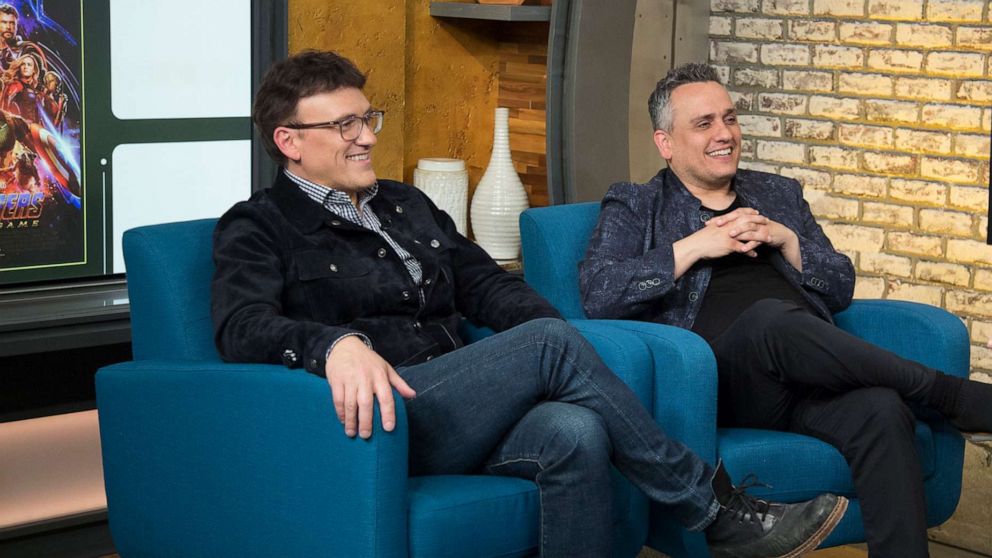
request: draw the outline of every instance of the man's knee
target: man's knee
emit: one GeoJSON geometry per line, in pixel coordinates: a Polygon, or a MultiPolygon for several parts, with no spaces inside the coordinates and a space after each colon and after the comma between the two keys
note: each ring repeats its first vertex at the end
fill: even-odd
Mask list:
{"type": "Polygon", "coordinates": [[[574,461],[582,467],[601,468],[607,466],[612,452],[612,445],[602,417],[592,410],[573,404],[554,402],[542,403],[549,430],[553,433],[546,445],[553,459],[574,461]]]}
{"type": "Polygon", "coordinates": [[[581,334],[573,327],[564,320],[553,318],[538,318],[517,326],[531,335],[546,342],[566,342],[579,339],[582,339],[581,334]]]}
{"type": "Polygon", "coordinates": [[[852,420],[856,420],[861,424],[857,431],[864,444],[884,446],[893,443],[904,443],[911,438],[915,428],[915,420],[912,412],[898,393],[892,389],[883,387],[860,388],[853,394],[858,400],[858,409],[860,416],[851,416],[852,420]]]}

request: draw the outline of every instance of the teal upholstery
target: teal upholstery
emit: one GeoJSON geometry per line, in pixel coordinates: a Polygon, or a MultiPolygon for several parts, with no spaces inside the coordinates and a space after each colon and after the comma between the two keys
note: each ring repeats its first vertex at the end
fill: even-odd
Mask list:
{"type": "MultiPolygon", "coordinates": [[[[757,494],[784,501],[799,501],[827,491],[842,494],[852,499],[847,515],[823,545],[830,546],[864,541],[860,509],[845,460],[835,448],[821,441],[797,434],[749,429],[717,429],[716,421],[715,362],[704,340],[690,332],[656,324],[641,323],[636,332],[656,353],[661,346],[667,356],[655,359],[656,381],[654,403],[655,418],[674,436],[681,438],[712,463],[721,458],[738,481],[752,471],[773,488],[755,490],[757,494]],[[682,385],[679,397],[665,396],[665,383],[674,375],[682,385]],[[681,350],[693,354],[692,360],[671,360],[671,353],[681,350]],[[695,395],[706,401],[695,401],[685,393],[698,383],[695,395]],[[681,421],[697,421],[692,431],[685,430],[681,421]],[[684,408],[685,401],[692,401],[692,410],[684,408]]],[[[858,300],[848,309],[834,316],[839,327],[905,357],[914,359],[953,375],[968,377],[970,346],[966,330],[960,319],[941,309],[904,301],[858,300]]],[[[589,237],[598,220],[599,203],[582,203],[526,210],[520,218],[525,279],[568,318],[585,318],[579,297],[577,264],[584,256],[589,237]]],[[[928,525],[934,526],[946,521],[955,509],[960,494],[963,459],[963,439],[940,415],[923,414],[917,424],[916,438],[925,477],[928,525]]],[[[693,537],[680,530],[665,513],[664,507],[652,505],[648,545],[674,556],[707,556],[693,537]]],[[[617,327],[633,329],[627,321],[616,321],[617,327]]]]}
{"type": "MultiPolygon", "coordinates": [[[[131,305],[135,360],[101,369],[97,375],[97,393],[110,528],[121,557],[363,557],[528,556],[537,552],[539,499],[535,483],[518,479],[483,476],[441,476],[414,478],[408,477],[408,433],[404,406],[399,397],[395,432],[386,434],[377,420],[371,440],[349,439],[336,419],[327,382],[302,370],[273,365],[221,363],[213,344],[210,321],[211,238],[214,219],[137,228],[123,235],[131,305]]],[[[577,320],[572,323],[594,344],[600,354],[651,409],[654,385],[653,356],[641,340],[617,334],[613,328],[597,321],[577,320]]],[[[646,539],[648,506],[644,496],[618,475],[614,475],[615,555],[636,556],[646,539]]],[[[475,340],[492,332],[466,324],[465,339],[475,340]]]]}

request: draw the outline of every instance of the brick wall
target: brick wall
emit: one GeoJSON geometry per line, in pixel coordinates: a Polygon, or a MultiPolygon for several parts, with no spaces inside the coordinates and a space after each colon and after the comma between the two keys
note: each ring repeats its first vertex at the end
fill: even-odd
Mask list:
{"type": "MultiPolygon", "coordinates": [[[[992,335],[992,246],[986,245],[992,82],[992,9],[988,0],[711,0],[710,61],[721,73],[740,111],[744,138],[742,166],[792,176],[804,184],[805,196],[832,242],[854,260],[858,275],[855,297],[912,300],[944,307],[963,319],[971,334],[973,378],[992,381],[992,353],[984,344],[992,335]]],[[[992,554],[987,511],[992,502],[992,491],[986,489],[988,468],[979,466],[978,449],[969,448],[962,503],[954,520],[931,533],[937,539],[992,554]]]]}
{"type": "Polygon", "coordinates": [[[992,335],[992,247],[986,245],[992,81],[992,22],[987,0],[711,0],[711,63],[718,68],[739,107],[745,138],[743,166],[792,176],[804,183],[807,199],[835,245],[852,257],[859,273],[856,297],[912,300],[942,306],[964,319],[972,335],[974,371],[992,381],[992,353],[983,345],[992,335]]]}

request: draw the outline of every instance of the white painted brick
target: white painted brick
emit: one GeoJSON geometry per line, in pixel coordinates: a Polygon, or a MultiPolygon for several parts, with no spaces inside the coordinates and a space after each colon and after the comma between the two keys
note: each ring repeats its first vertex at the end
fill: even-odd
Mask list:
{"type": "Polygon", "coordinates": [[[985,103],[992,100],[992,81],[986,80],[973,80],[971,81],[963,81],[958,84],[957,98],[963,100],[985,103]]]}
{"type": "Polygon", "coordinates": [[[987,293],[983,293],[967,290],[952,290],[947,292],[946,303],[946,309],[956,314],[966,316],[979,316],[987,318],[992,316],[992,294],[987,293]]]}
{"type": "Polygon", "coordinates": [[[836,35],[836,24],[831,21],[788,20],[788,34],[790,39],[797,41],[832,41],[836,35]]]}
{"type": "MultiPolygon", "coordinates": [[[[971,326],[971,338],[972,342],[984,345],[992,338],[992,323],[977,320],[973,320],[971,326]]],[[[976,272],[975,286],[978,290],[978,272],[976,272]]]]}
{"type": "Polygon", "coordinates": [[[833,88],[833,74],[829,72],[784,70],[783,73],[783,88],[789,90],[795,90],[825,92],[830,92],[833,88]]]}
{"type": "Polygon", "coordinates": [[[780,172],[782,176],[793,178],[800,182],[805,191],[811,189],[817,189],[823,191],[829,189],[832,181],[832,175],[828,172],[819,171],[803,166],[798,167],[783,167],[780,172]]]}
{"type": "Polygon", "coordinates": [[[854,294],[854,299],[878,299],[884,297],[885,287],[885,281],[883,278],[869,277],[863,277],[859,276],[856,280],[854,294]]]}
{"type": "Polygon", "coordinates": [[[948,154],[951,150],[951,136],[945,132],[939,132],[905,129],[899,129],[895,131],[895,147],[900,150],[921,153],[931,153],[948,154]]]}
{"type": "Polygon", "coordinates": [[[778,174],[779,170],[778,166],[760,162],[748,161],[742,161],[739,166],[740,168],[774,174],[778,174]]]}
{"type": "Polygon", "coordinates": [[[865,201],[863,205],[862,212],[862,222],[869,224],[876,224],[887,225],[889,229],[903,229],[908,228],[912,225],[914,210],[910,207],[886,203],[872,202],[865,201]]]}
{"type": "Polygon", "coordinates": [[[886,75],[843,72],[838,79],[838,91],[844,93],[851,93],[863,95],[888,96],[893,94],[893,78],[886,75]]]}
{"type": "Polygon", "coordinates": [[[709,20],[709,35],[732,35],[732,24],[733,20],[731,17],[719,16],[711,16],[709,20]]]}
{"type": "Polygon", "coordinates": [[[780,119],[776,117],[760,115],[740,115],[738,118],[743,134],[750,136],[781,137],[782,133],[782,127],[780,119]]]}
{"type": "Polygon", "coordinates": [[[869,0],[867,8],[869,19],[921,20],[923,12],[923,0],[869,0]]]}
{"type": "Polygon", "coordinates": [[[985,131],[989,131],[992,127],[992,109],[986,108],[983,112],[982,116],[981,125],[981,129],[985,131]]]}
{"type": "Polygon", "coordinates": [[[778,86],[778,71],[774,69],[765,69],[746,68],[733,71],[735,85],[740,86],[768,88],[774,88],[778,86]]]}
{"type": "Polygon", "coordinates": [[[955,208],[977,212],[985,212],[988,207],[988,199],[989,193],[987,189],[983,188],[967,187],[956,185],[950,188],[949,194],[949,206],[955,208]]]}
{"type": "Polygon", "coordinates": [[[760,46],[760,59],[763,64],[775,66],[797,66],[808,65],[810,60],[810,54],[809,47],[804,45],[786,44],[764,44],[760,46]]]}
{"type": "Polygon", "coordinates": [[[896,178],[891,178],[889,188],[889,196],[895,200],[926,204],[936,206],[942,206],[946,203],[948,192],[948,187],[941,183],[916,180],[911,180],[896,178]]]}
{"type": "MultiPolygon", "coordinates": [[[[982,269],[976,269],[974,275],[974,285],[975,289],[987,291],[992,291],[992,270],[982,269]]],[[[992,331],[988,331],[990,333],[984,336],[983,340],[992,337],[992,331]]],[[[992,328],[992,324],[986,324],[986,326],[992,328]]]]}
{"type": "Polygon", "coordinates": [[[759,0],[711,0],[711,10],[717,12],[722,12],[720,11],[743,13],[756,13],[759,9],[759,0]]]}
{"type": "Polygon", "coordinates": [[[808,0],[763,0],[762,12],[769,15],[796,16],[808,15],[810,12],[808,0]]]}
{"type": "Polygon", "coordinates": [[[873,22],[841,22],[839,25],[839,37],[842,42],[847,43],[874,45],[883,45],[892,43],[893,28],[893,24],[873,22]]]}
{"type": "Polygon", "coordinates": [[[758,95],[758,110],[780,114],[788,114],[792,115],[805,113],[807,104],[807,96],[799,94],[769,93],[762,93],[758,95]]]}
{"type": "Polygon", "coordinates": [[[722,84],[728,84],[730,75],[730,67],[726,65],[715,64],[711,64],[711,67],[715,70],[718,75],[719,81],[722,84]]]}
{"type": "Polygon", "coordinates": [[[804,191],[804,197],[810,205],[811,210],[816,217],[823,219],[833,219],[856,220],[858,216],[859,204],[857,200],[839,197],[827,194],[819,190],[808,189],[804,191]]]}
{"type": "Polygon", "coordinates": [[[879,198],[885,195],[888,179],[884,177],[877,177],[861,175],[847,174],[835,174],[833,184],[833,190],[838,193],[849,195],[879,198]]]}
{"type": "Polygon", "coordinates": [[[893,275],[900,277],[907,278],[911,276],[912,266],[912,262],[910,258],[885,254],[880,254],[868,252],[862,252],[859,258],[859,270],[867,273],[893,275]]]}
{"type": "Polygon", "coordinates": [[[927,21],[956,21],[973,22],[982,20],[982,13],[984,0],[929,0],[927,5],[926,14],[927,21]]]}
{"type": "Polygon", "coordinates": [[[951,27],[942,25],[903,23],[896,24],[896,43],[904,47],[911,47],[916,46],[920,47],[933,48],[947,47],[952,45],[952,41],[953,33],[951,27]]]}
{"type": "Polygon", "coordinates": [[[978,129],[981,124],[981,108],[975,107],[946,104],[925,104],[921,111],[921,122],[927,125],[944,128],[963,129],[978,129]]]}
{"type": "Polygon", "coordinates": [[[951,97],[951,80],[944,79],[909,77],[895,77],[895,95],[898,97],[903,97],[927,100],[949,100],[951,97]]]}
{"type": "Polygon", "coordinates": [[[861,48],[855,47],[832,45],[814,45],[812,64],[818,68],[860,68],[864,66],[864,52],[861,48]]]}
{"type": "Polygon", "coordinates": [[[972,227],[972,218],[970,214],[961,212],[949,211],[941,209],[921,209],[919,216],[920,228],[926,232],[952,235],[965,237],[970,236],[972,227]]]}
{"type": "Polygon", "coordinates": [[[784,36],[784,26],[782,20],[761,18],[737,18],[735,32],[737,38],[750,39],[771,40],[782,39],[784,36]]]}
{"type": "Polygon", "coordinates": [[[711,41],[711,62],[722,63],[738,63],[742,62],[751,63],[758,63],[758,46],[751,43],[724,41],[711,41]]]}
{"type": "Polygon", "coordinates": [[[738,111],[743,112],[750,111],[753,105],[752,101],[753,97],[752,93],[728,90],[728,92],[734,105],[738,111]]]}
{"type": "Polygon", "coordinates": [[[869,52],[868,61],[867,65],[871,69],[898,72],[917,72],[921,69],[923,60],[923,54],[918,51],[894,49],[877,49],[869,52]]]}
{"type": "Polygon", "coordinates": [[[957,28],[957,46],[962,47],[985,50],[992,50],[992,28],[987,26],[977,27],[968,27],[962,26],[957,28]]]}
{"type": "Polygon", "coordinates": [[[858,150],[829,146],[810,146],[809,151],[809,157],[811,165],[838,169],[851,170],[857,169],[857,158],[858,150]]]}
{"type": "Polygon", "coordinates": [[[955,136],[954,149],[955,153],[960,155],[985,158],[989,156],[990,152],[990,137],[985,135],[958,134],[955,136]]]}
{"type": "Polygon", "coordinates": [[[970,280],[970,273],[968,268],[964,266],[944,263],[930,262],[922,261],[917,264],[916,271],[916,278],[925,281],[949,284],[961,287],[967,287],[970,280]]]}
{"type": "Polygon", "coordinates": [[[806,119],[786,119],[785,124],[785,137],[804,139],[827,140],[832,138],[834,133],[835,124],[830,121],[806,119]]]}
{"type": "Polygon", "coordinates": [[[881,250],[884,240],[884,230],[880,228],[838,223],[824,223],[821,227],[837,250],[851,250],[861,252],[870,252],[875,253],[881,250]]]}
{"type": "Polygon", "coordinates": [[[857,124],[840,124],[838,138],[840,142],[849,145],[876,147],[891,147],[893,142],[893,131],[891,128],[878,126],[869,126],[857,124]]]}
{"type": "Polygon", "coordinates": [[[866,151],[862,156],[865,169],[874,172],[890,174],[897,174],[910,175],[915,173],[916,169],[916,156],[898,153],[866,151]]]}
{"type": "Polygon", "coordinates": [[[809,100],[809,111],[811,115],[832,118],[855,119],[860,116],[861,106],[861,102],[857,99],[820,96],[811,96],[809,100]]]}
{"type": "Polygon", "coordinates": [[[886,247],[887,251],[895,253],[902,253],[920,256],[931,257],[937,257],[941,256],[943,252],[942,243],[942,238],[938,236],[931,236],[899,231],[888,231],[886,234],[886,247]]]}
{"type": "Polygon", "coordinates": [[[913,284],[896,279],[888,281],[888,290],[885,298],[893,300],[901,300],[921,303],[933,306],[941,306],[941,301],[944,290],[938,287],[913,284]]]}
{"type": "Polygon", "coordinates": [[[925,178],[939,179],[950,182],[965,183],[974,183],[978,181],[980,166],[978,162],[969,160],[951,159],[940,157],[922,156],[919,173],[925,178]]]}
{"type": "Polygon", "coordinates": [[[813,14],[817,16],[852,16],[859,17],[864,16],[865,10],[865,0],[814,0],[813,5],[813,14]]]}
{"type": "Polygon", "coordinates": [[[926,71],[931,74],[946,75],[954,77],[975,77],[984,75],[985,55],[978,53],[954,52],[932,52],[926,55],[926,71]]]}
{"type": "Polygon", "coordinates": [[[912,123],[917,122],[919,110],[918,106],[915,102],[879,100],[870,99],[865,101],[865,113],[868,120],[879,122],[912,123]]]}
{"type": "Polygon", "coordinates": [[[790,163],[801,163],[805,162],[805,145],[797,143],[778,141],[767,141],[759,140],[757,143],[757,156],[760,160],[790,163]]]}
{"type": "Polygon", "coordinates": [[[755,140],[747,139],[743,139],[741,143],[741,154],[742,158],[747,159],[753,159],[755,150],[755,140]]]}

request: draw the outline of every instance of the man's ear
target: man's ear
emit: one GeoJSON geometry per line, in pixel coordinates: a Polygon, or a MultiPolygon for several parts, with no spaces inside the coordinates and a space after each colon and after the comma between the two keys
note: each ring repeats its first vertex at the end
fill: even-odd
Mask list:
{"type": "Polygon", "coordinates": [[[662,158],[666,160],[666,161],[671,159],[672,152],[671,143],[671,137],[669,133],[663,130],[655,130],[653,137],[656,146],[662,158]]]}
{"type": "Polygon", "coordinates": [[[299,161],[301,157],[299,150],[296,144],[298,134],[294,131],[287,128],[280,127],[273,130],[273,139],[275,144],[280,151],[288,160],[299,161]]]}

